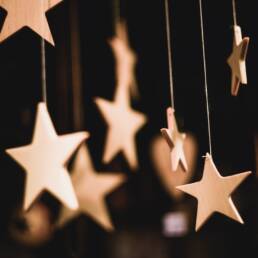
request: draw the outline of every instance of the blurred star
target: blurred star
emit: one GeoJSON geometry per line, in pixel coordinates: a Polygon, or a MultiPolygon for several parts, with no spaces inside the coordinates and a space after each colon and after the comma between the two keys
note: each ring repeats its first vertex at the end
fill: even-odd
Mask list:
{"type": "Polygon", "coordinates": [[[86,144],[83,144],[78,151],[72,171],[72,180],[79,203],[79,210],[74,211],[64,208],[61,212],[60,218],[58,224],[59,227],[62,226],[69,221],[82,213],[83,213],[89,216],[102,226],[102,227],[108,231],[113,230],[113,226],[105,203],[105,199],[106,195],[112,192],[116,188],[125,182],[125,178],[122,174],[110,173],[96,173],[91,161],[89,152],[87,148],[86,144]]]}

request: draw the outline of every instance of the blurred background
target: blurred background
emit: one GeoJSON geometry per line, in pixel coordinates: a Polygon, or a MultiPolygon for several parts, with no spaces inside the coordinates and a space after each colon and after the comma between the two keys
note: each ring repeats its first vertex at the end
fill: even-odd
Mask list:
{"type": "MultiPolygon", "coordinates": [[[[3,152],[6,148],[28,144],[31,140],[37,103],[41,100],[41,68],[40,39],[36,34],[25,28],[0,45],[0,83],[1,87],[0,102],[0,141],[1,145],[0,162],[0,257],[6,257],[119,258],[201,258],[255,257],[258,250],[258,188],[256,176],[256,137],[258,126],[257,86],[258,48],[257,18],[258,6],[256,1],[237,0],[238,22],[242,29],[243,35],[251,38],[249,51],[247,57],[248,86],[240,87],[239,97],[230,96],[231,73],[226,61],[232,50],[232,1],[203,1],[204,30],[205,30],[213,157],[215,164],[223,176],[249,170],[254,173],[238,189],[232,196],[245,222],[244,226],[215,213],[197,234],[194,230],[197,203],[195,199],[187,195],[176,196],[166,187],[160,159],[155,156],[161,144],[159,130],[166,125],[166,109],[170,104],[164,6],[164,0],[120,0],[121,17],[126,19],[131,45],[138,57],[136,73],[141,98],[133,102],[132,107],[148,115],[148,123],[137,135],[137,144],[140,169],[135,174],[131,171],[122,155],[118,155],[110,164],[104,165],[101,161],[107,128],[93,100],[98,96],[112,100],[115,88],[115,61],[108,40],[114,36],[114,0],[66,0],[48,12],[47,16],[56,44],[55,49],[46,42],[48,108],[59,135],[79,130],[88,130],[91,134],[88,145],[97,171],[121,171],[128,176],[127,182],[107,196],[106,200],[116,231],[108,234],[88,217],[83,215],[58,230],[53,230],[53,226],[59,215],[60,204],[48,194],[43,195],[34,213],[41,223],[37,242],[36,235],[31,237],[26,219],[18,214],[22,202],[25,172],[3,152]],[[80,126],[76,121],[80,117],[80,126]]],[[[207,122],[205,104],[199,11],[198,0],[170,0],[176,114],[180,130],[190,134],[194,144],[192,153],[194,168],[186,183],[201,179],[204,161],[202,157],[208,150],[207,122]]],[[[1,8],[1,27],[7,13],[1,8]]]]}

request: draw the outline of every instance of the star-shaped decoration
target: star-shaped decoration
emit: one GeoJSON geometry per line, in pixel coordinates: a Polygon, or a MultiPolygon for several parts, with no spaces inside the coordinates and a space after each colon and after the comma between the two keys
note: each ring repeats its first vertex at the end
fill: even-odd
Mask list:
{"type": "Polygon", "coordinates": [[[72,209],[78,208],[78,203],[69,174],[65,166],[66,163],[82,141],[88,137],[88,133],[82,132],[61,136],[57,135],[46,107],[45,103],[39,103],[37,111],[35,127],[32,142],[30,145],[9,149],[5,151],[24,168],[26,172],[26,179],[24,205],[24,209],[27,210],[43,190],[47,190],[67,206],[72,209]]]}
{"type": "Polygon", "coordinates": [[[243,221],[238,212],[231,198],[231,195],[238,186],[242,183],[244,179],[251,174],[251,171],[245,172],[230,176],[224,177],[221,176],[213,162],[212,157],[208,154],[206,154],[205,161],[203,176],[201,181],[195,183],[179,186],[176,188],[193,196],[198,199],[198,206],[196,224],[196,232],[205,223],[214,212],[218,212],[227,216],[232,219],[237,221],[243,224],[243,221]]]}
{"type": "Polygon", "coordinates": [[[44,39],[53,45],[54,45],[54,41],[50,30],[46,16],[46,12],[61,2],[63,0],[0,0],[0,6],[7,11],[7,15],[2,29],[0,35],[0,42],[1,42],[9,37],[24,27],[28,27],[38,34],[44,39]]]}
{"type": "Polygon", "coordinates": [[[161,131],[162,135],[167,142],[170,148],[171,155],[171,159],[172,171],[177,171],[180,162],[184,171],[187,171],[188,169],[187,161],[186,160],[184,150],[184,141],[186,137],[186,134],[182,133],[181,134],[178,130],[177,124],[174,113],[174,109],[170,107],[167,110],[167,117],[168,129],[166,128],[161,129],[161,131]]]}
{"type": "Polygon", "coordinates": [[[116,63],[116,71],[117,83],[117,87],[129,87],[131,91],[132,96],[136,98],[139,94],[137,89],[137,85],[135,75],[135,68],[137,61],[136,55],[129,45],[129,41],[128,36],[126,24],[124,21],[121,21],[116,24],[116,33],[115,37],[110,40],[110,44],[114,54],[116,63]]]}
{"type": "Polygon", "coordinates": [[[72,180],[79,203],[79,209],[75,211],[68,209],[64,208],[61,212],[60,218],[58,222],[59,227],[64,225],[64,224],[82,213],[83,213],[89,216],[102,226],[102,227],[108,231],[113,230],[113,226],[105,203],[105,199],[106,195],[112,192],[116,188],[125,182],[125,176],[121,174],[113,173],[96,173],[91,161],[90,155],[86,144],[83,144],[80,148],[77,154],[76,159],[72,171],[72,180]]]}
{"type": "Polygon", "coordinates": [[[135,140],[135,136],[139,129],[145,124],[147,119],[142,113],[134,111],[130,106],[129,95],[127,88],[123,87],[119,87],[116,93],[114,102],[108,101],[101,98],[96,98],[96,103],[101,112],[109,127],[108,132],[104,153],[103,159],[104,163],[109,163],[121,150],[126,158],[130,166],[134,170],[138,168],[138,162],[136,152],[135,140]]]}
{"type": "Polygon", "coordinates": [[[227,61],[231,69],[232,74],[231,85],[231,93],[233,96],[237,96],[239,91],[240,83],[243,84],[247,84],[246,60],[246,59],[249,43],[249,37],[244,37],[246,38],[242,39],[242,35],[241,28],[238,26],[234,26],[234,31],[233,48],[232,53],[228,59],[227,61]]]}

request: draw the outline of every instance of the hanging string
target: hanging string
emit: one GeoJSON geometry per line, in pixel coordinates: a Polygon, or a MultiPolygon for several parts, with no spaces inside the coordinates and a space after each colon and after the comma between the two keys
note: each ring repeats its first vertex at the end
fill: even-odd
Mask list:
{"type": "Polygon", "coordinates": [[[212,157],[211,131],[210,113],[209,108],[209,100],[208,91],[207,72],[206,60],[205,47],[204,30],[203,19],[203,15],[202,0],[199,0],[200,14],[201,35],[202,41],[203,62],[204,74],[205,91],[206,103],[207,120],[208,128],[209,147],[209,152],[212,157]]]}
{"type": "Polygon", "coordinates": [[[41,71],[42,87],[42,101],[45,103],[47,103],[47,93],[46,76],[46,60],[45,45],[45,41],[42,37],[41,42],[41,71]]]}
{"type": "Polygon", "coordinates": [[[167,45],[168,53],[169,74],[170,93],[171,97],[171,106],[174,110],[174,98],[173,73],[172,57],[171,40],[171,35],[170,18],[169,9],[168,0],[165,0],[165,7],[166,25],[167,45]]]}
{"type": "Polygon", "coordinates": [[[237,26],[237,19],[236,8],[236,4],[235,0],[232,0],[233,17],[234,25],[235,26],[237,26]]]}

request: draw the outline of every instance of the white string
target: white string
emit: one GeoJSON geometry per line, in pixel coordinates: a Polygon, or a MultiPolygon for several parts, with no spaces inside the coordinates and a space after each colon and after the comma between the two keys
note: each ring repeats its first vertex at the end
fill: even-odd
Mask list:
{"type": "Polygon", "coordinates": [[[210,113],[209,106],[208,86],[207,77],[207,71],[206,60],[205,47],[204,30],[203,19],[203,15],[202,0],[199,0],[200,14],[201,35],[202,39],[202,45],[203,59],[204,77],[205,89],[206,105],[207,119],[208,129],[209,147],[209,152],[212,157],[211,131],[210,113]]]}
{"type": "Polygon", "coordinates": [[[42,37],[41,42],[41,71],[42,87],[42,101],[45,103],[47,103],[47,93],[46,76],[46,62],[45,45],[45,41],[42,37]]]}
{"type": "Polygon", "coordinates": [[[236,5],[235,0],[232,0],[233,15],[233,17],[234,25],[237,26],[237,18],[236,9],[236,5]]]}
{"type": "Polygon", "coordinates": [[[168,0],[165,0],[165,7],[166,25],[167,45],[168,53],[169,74],[170,93],[171,97],[171,106],[174,110],[174,94],[173,77],[173,70],[172,57],[171,40],[171,31],[170,20],[169,7],[168,0]]]}

